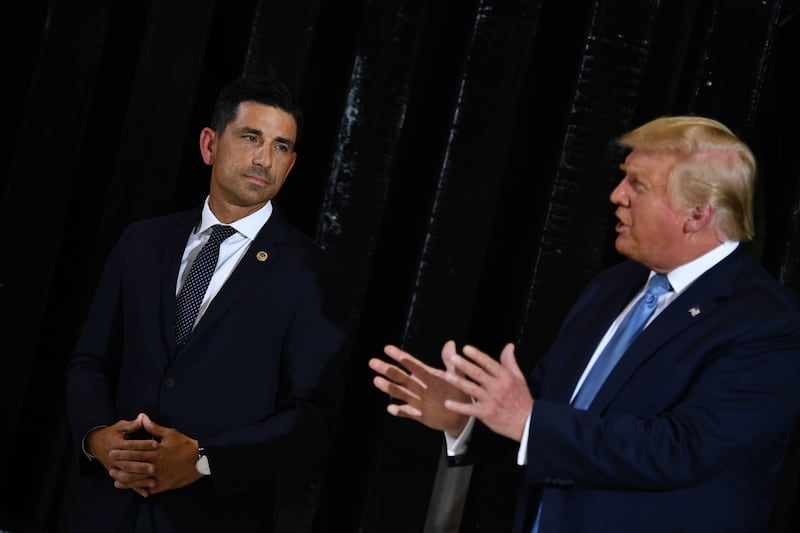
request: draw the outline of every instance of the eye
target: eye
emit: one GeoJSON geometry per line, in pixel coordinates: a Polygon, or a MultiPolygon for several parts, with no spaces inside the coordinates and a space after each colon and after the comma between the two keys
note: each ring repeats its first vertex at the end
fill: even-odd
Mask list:
{"type": "Polygon", "coordinates": [[[275,150],[282,153],[286,153],[290,152],[290,147],[286,144],[285,144],[280,143],[275,145],[275,150]]]}
{"type": "Polygon", "coordinates": [[[250,134],[246,134],[241,137],[245,140],[252,143],[258,142],[258,140],[257,136],[250,134]]]}
{"type": "Polygon", "coordinates": [[[634,177],[630,177],[629,182],[630,180],[631,187],[637,190],[642,190],[646,188],[645,186],[638,178],[634,177]]]}

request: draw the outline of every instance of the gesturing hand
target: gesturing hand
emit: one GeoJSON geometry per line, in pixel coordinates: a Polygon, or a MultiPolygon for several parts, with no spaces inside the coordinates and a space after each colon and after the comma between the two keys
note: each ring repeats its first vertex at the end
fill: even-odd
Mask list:
{"type": "Polygon", "coordinates": [[[448,370],[444,378],[464,394],[473,398],[469,402],[450,399],[445,401],[445,408],[464,415],[476,417],[494,432],[520,442],[528,416],[531,412],[534,402],[524,376],[516,362],[513,344],[508,343],[502,351],[499,362],[473,346],[465,346],[461,356],[453,351],[448,353],[446,364],[455,371],[448,370]]]}
{"type": "MultiPolygon", "coordinates": [[[[393,345],[386,345],[383,352],[399,364],[394,365],[376,357],[369,360],[369,367],[380,375],[373,378],[373,383],[379,390],[404,403],[400,404],[390,403],[387,407],[387,411],[394,416],[416,420],[433,429],[444,431],[458,437],[470,418],[445,407],[445,400],[454,400],[460,402],[469,402],[469,396],[451,383],[446,377],[447,372],[427,365],[412,355],[393,345]]],[[[448,361],[455,352],[455,343],[449,340],[442,349],[442,360],[451,373],[457,372],[448,361]]]]}

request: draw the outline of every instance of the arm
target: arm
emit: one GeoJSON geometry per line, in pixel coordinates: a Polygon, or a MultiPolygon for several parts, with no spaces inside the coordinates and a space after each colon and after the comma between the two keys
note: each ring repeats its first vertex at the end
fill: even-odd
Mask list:
{"type": "MultiPolygon", "coordinates": [[[[185,424],[170,421],[171,425],[197,439],[206,451],[212,472],[211,479],[217,489],[229,488],[235,490],[281,476],[315,475],[324,467],[337,432],[344,398],[349,358],[346,322],[350,308],[350,288],[348,275],[328,264],[314,266],[315,257],[292,257],[288,250],[262,283],[251,285],[200,349],[218,355],[220,364],[191,385],[196,388],[194,407],[206,414],[201,421],[196,417],[185,424]],[[222,398],[207,395],[200,386],[225,383],[226,396],[222,398]]],[[[182,419],[183,405],[175,404],[171,412],[182,419]]]]}

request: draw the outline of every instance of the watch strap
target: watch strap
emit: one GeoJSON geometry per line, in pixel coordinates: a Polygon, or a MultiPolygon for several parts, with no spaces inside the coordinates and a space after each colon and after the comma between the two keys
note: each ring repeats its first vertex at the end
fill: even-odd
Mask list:
{"type": "Polygon", "coordinates": [[[208,458],[203,447],[198,447],[198,457],[195,465],[197,472],[205,476],[207,476],[211,474],[208,458]]]}

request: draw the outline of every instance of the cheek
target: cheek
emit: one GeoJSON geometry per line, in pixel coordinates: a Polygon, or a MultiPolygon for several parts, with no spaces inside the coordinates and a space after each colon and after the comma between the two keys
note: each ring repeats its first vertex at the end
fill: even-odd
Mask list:
{"type": "Polygon", "coordinates": [[[634,228],[638,227],[638,238],[645,238],[653,243],[656,243],[667,238],[676,232],[682,231],[683,223],[682,219],[672,210],[660,205],[651,205],[649,206],[642,206],[637,214],[636,221],[634,228]]]}
{"type": "Polygon", "coordinates": [[[280,167],[284,175],[284,176],[290,172],[294,165],[296,158],[296,153],[292,153],[292,154],[285,158],[280,158],[280,167]]]}

